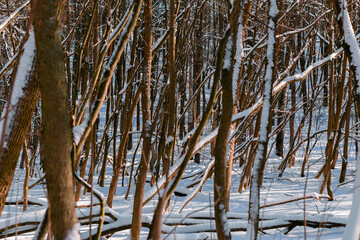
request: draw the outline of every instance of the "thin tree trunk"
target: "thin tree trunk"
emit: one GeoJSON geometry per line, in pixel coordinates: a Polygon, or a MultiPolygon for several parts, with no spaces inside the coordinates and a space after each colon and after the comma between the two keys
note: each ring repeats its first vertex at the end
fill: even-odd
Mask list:
{"type": "MultiPolygon", "coordinates": [[[[338,23],[340,32],[343,37],[343,44],[345,51],[350,63],[350,68],[354,75],[355,79],[355,95],[354,93],[355,102],[359,111],[360,105],[360,61],[359,63],[360,55],[360,49],[356,40],[353,28],[351,24],[351,20],[347,8],[347,1],[334,0],[332,1],[335,14],[335,20],[336,18],[338,23]]],[[[360,239],[360,228],[358,227],[360,224],[360,209],[358,203],[360,200],[360,161],[359,150],[357,156],[357,161],[355,177],[354,190],[353,202],[348,222],[345,229],[343,236],[343,240],[350,239],[360,239]]]]}
{"type": "Polygon", "coordinates": [[[27,151],[27,145],[25,141],[23,148],[23,156],[25,167],[25,176],[23,190],[23,211],[27,210],[28,206],[28,200],[29,182],[30,173],[29,156],[27,151]]]}
{"type": "Polygon", "coordinates": [[[345,126],[345,131],[343,151],[343,156],[341,170],[339,181],[341,183],[345,181],[346,172],[348,160],[348,148],[349,142],[350,126],[350,122],[351,118],[350,117],[352,102],[352,79],[353,73],[351,72],[349,73],[348,92],[348,99],[347,106],[345,112],[346,123],[345,126]]]}
{"type": "Polygon", "coordinates": [[[169,74],[170,78],[169,93],[169,108],[168,127],[166,143],[167,143],[163,165],[163,169],[164,169],[163,173],[165,173],[170,166],[171,155],[174,144],[176,140],[175,124],[176,116],[176,83],[175,60],[175,22],[176,18],[175,7],[175,0],[170,0],[170,4],[169,9],[170,7],[169,15],[170,13],[169,40],[169,74]]]}
{"type": "MultiPolygon", "coordinates": [[[[193,92],[197,92],[195,91],[199,88],[201,81],[202,83],[202,79],[201,75],[203,66],[203,49],[202,51],[203,43],[202,39],[203,37],[203,6],[200,6],[198,11],[199,13],[198,19],[198,23],[195,30],[194,37],[194,45],[195,51],[194,49],[193,71],[193,76],[192,74],[193,80],[193,92]]],[[[200,121],[201,111],[201,96],[202,95],[198,94],[195,99],[194,104],[194,117],[195,123],[197,126],[200,121]]],[[[198,152],[194,157],[194,162],[196,163],[200,163],[200,155],[198,152]]]]}
{"type": "Polygon", "coordinates": [[[271,116],[272,94],[272,83],[275,77],[274,70],[275,47],[276,43],[275,36],[276,24],[278,13],[276,0],[269,0],[270,6],[269,14],[268,31],[267,54],[266,61],[267,63],[265,75],[265,83],[263,95],[263,105],[261,114],[260,132],[257,153],[254,161],[253,172],[251,178],[251,182],[249,202],[249,220],[245,239],[250,240],[257,239],[257,237],[259,226],[259,217],[260,195],[260,188],[262,184],[263,174],[266,161],[268,142],[268,135],[271,129],[271,116]]]}
{"type": "MultiPolygon", "coordinates": [[[[113,54],[114,56],[110,59],[112,60],[108,67],[110,67],[104,71],[104,76],[105,80],[102,84],[104,88],[103,91],[100,91],[97,101],[95,105],[96,109],[94,109],[94,117],[98,115],[108,87],[115,69],[119,60],[123,53],[126,44],[129,39],[130,35],[134,29],[136,25],[142,4],[142,0],[135,0],[133,9],[130,17],[126,23],[126,27],[123,31],[121,40],[117,43],[116,48],[117,52],[113,54]]],[[[116,161],[116,166],[114,166],[114,175],[111,181],[107,202],[107,203],[111,208],[116,189],[119,176],[120,175],[121,161],[116,161]]],[[[123,154],[126,146],[126,138],[128,134],[124,134],[123,138],[120,143],[117,159],[122,159],[122,156],[119,156],[119,152],[123,154]]],[[[136,96],[131,111],[133,116],[135,109],[138,99],[136,96]]],[[[130,131],[131,123],[128,123],[126,131],[128,132],[130,131]]],[[[85,138],[87,133],[85,131],[83,138],[85,138]]],[[[114,138],[114,144],[116,146],[116,138],[114,138]]],[[[92,123],[89,121],[88,129],[92,123]]],[[[114,137],[117,135],[114,132],[114,137]]],[[[91,131],[87,129],[86,131],[91,131]]],[[[81,142],[79,144],[81,147],[81,142]]]]}
{"type": "MultiPolygon", "coordinates": [[[[231,114],[236,114],[238,111],[238,104],[240,100],[241,96],[241,78],[243,74],[244,62],[243,54],[244,56],[243,48],[245,37],[245,32],[247,25],[248,20],[252,5],[252,1],[244,1],[244,9],[238,19],[238,27],[233,33],[237,35],[236,39],[237,43],[233,46],[237,49],[235,51],[236,53],[234,57],[234,68],[232,71],[232,78],[233,90],[232,88],[233,96],[233,113],[231,114]]],[[[230,142],[229,154],[229,158],[227,163],[226,176],[226,202],[225,206],[227,211],[229,211],[230,201],[230,194],[231,182],[233,163],[233,158],[235,146],[235,138],[232,138],[230,142]]],[[[235,131],[236,123],[233,123],[231,131],[235,131]]]]}
{"type": "MultiPolygon", "coordinates": [[[[328,186],[328,193],[332,200],[333,194],[331,188],[331,165],[333,149],[332,148],[334,141],[334,135],[333,130],[334,122],[334,91],[335,69],[335,64],[333,59],[330,64],[330,70],[329,89],[329,93],[328,116],[328,125],[327,134],[326,157],[326,161],[323,169],[324,180],[321,186],[320,193],[323,193],[325,186],[328,186]]],[[[332,30],[333,24],[333,15],[334,14],[330,13],[330,25],[331,23],[329,34],[330,39],[330,43],[329,50],[330,48],[330,54],[334,53],[333,52],[334,38],[334,31],[332,30]]]]}
{"type": "Polygon", "coordinates": [[[139,239],[141,230],[142,222],[142,205],[145,188],[147,174],[150,157],[151,145],[151,121],[150,98],[151,71],[152,53],[152,0],[145,0],[144,3],[145,32],[144,41],[144,71],[143,80],[141,86],[141,99],[142,111],[143,133],[143,146],[139,169],[139,174],[136,180],[136,188],[134,198],[133,212],[131,232],[131,239],[139,239]]]}

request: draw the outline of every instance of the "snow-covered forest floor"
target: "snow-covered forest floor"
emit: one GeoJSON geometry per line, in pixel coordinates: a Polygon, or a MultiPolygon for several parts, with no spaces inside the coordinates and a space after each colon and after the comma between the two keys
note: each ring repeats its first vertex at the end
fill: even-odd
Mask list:
{"type": "MultiPolygon", "coordinates": [[[[326,140],[326,133],[322,133],[312,141],[308,165],[305,178],[300,176],[301,167],[304,157],[305,146],[301,147],[296,155],[296,164],[291,168],[287,168],[283,176],[279,179],[277,170],[282,160],[274,154],[272,137],[269,145],[270,151],[262,188],[260,206],[266,206],[260,209],[261,229],[260,239],[340,239],[351,208],[355,165],[355,144],[350,140],[349,161],[345,182],[339,185],[339,180],[341,165],[341,156],[332,172],[332,185],[334,193],[334,201],[329,201],[326,194],[318,194],[322,179],[315,179],[316,175],[324,163],[326,140]],[[307,227],[303,227],[305,218],[307,227]]],[[[199,193],[180,211],[188,196],[195,190],[212,161],[210,154],[210,145],[201,151],[202,159],[200,164],[191,161],[181,182],[171,199],[168,210],[163,217],[163,239],[216,239],[216,232],[213,209],[213,177],[207,180],[199,193]]],[[[6,206],[0,220],[0,239],[7,234],[16,235],[6,239],[32,239],[35,233],[35,223],[39,223],[43,218],[47,205],[45,184],[38,184],[29,191],[29,207],[26,211],[22,211],[22,204],[14,204],[23,198],[22,192],[25,172],[18,168],[6,202],[13,204],[6,206]]],[[[128,239],[130,234],[132,204],[135,187],[133,180],[128,200],[123,199],[128,189],[129,177],[127,173],[122,186],[122,179],[120,178],[112,209],[106,208],[106,216],[103,230],[119,228],[109,239],[128,239]]],[[[243,168],[236,162],[233,169],[230,202],[230,210],[228,217],[233,239],[244,239],[248,214],[249,189],[239,193],[238,189],[243,168]]],[[[91,203],[97,203],[96,198],[87,193],[78,203],[77,213],[80,218],[98,213],[100,206],[88,207],[91,203]]],[[[146,223],[149,225],[156,207],[157,197],[143,207],[143,226],[140,239],[146,239],[148,231],[146,223]]],[[[108,163],[106,182],[103,189],[96,184],[99,171],[95,172],[94,187],[107,196],[113,167],[108,163]]],[[[317,132],[326,127],[327,114],[323,112],[318,112],[313,119],[317,124],[317,132]]],[[[81,228],[82,237],[86,239],[89,235],[89,223],[86,218],[80,221],[84,224],[81,228]]],[[[136,144],[128,154],[127,168],[130,173],[130,167],[136,144]]],[[[97,230],[97,223],[98,217],[93,217],[91,225],[93,235],[97,230]]],[[[151,190],[150,181],[149,173],[145,193],[145,198],[151,190]]],[[[42,173],[30,179],[30,186],[42,177],[42,173]]],[[[289,136],[285,132],[285,152],[288,148],[289,136]]],[[[140,150],[137,151],[135,164],[140,160],[140,150]]],[[[307,128],[305,127],[301,133],[305,135],[307,128]]],[[[134,134],[134,139],[139,138],[138,134],[134,134]]],[[[296,121],[299,122],[301,116],[297,116],[296,121]]]]}
{"type": "Polygon", "coordinates": [[[230,239],[230,229],[232,239],[331,239],[358,240],[360,232],[360,192],[353,185],[360,186],[360,47],[360,0],[310,1],[289,1],[271,0],[249,1],[166,0],[102,1],[58,1],[36,0],[0,0],[0,102],[2,115],[0,122],[0,239],[43,239],[47,233],[49,238],[77,240],[82,239],[125,239],[230,239]]]}

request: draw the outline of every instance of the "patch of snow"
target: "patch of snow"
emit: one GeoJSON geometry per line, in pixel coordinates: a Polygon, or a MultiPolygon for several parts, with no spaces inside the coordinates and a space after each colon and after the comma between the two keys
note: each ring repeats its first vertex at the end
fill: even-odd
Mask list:
{"type": "Polygon", "coordinates": [[[221,215],[221,220],[223,223],[224,228],[224,232],[225,236],[229,236],[230,234],[231,229],[230,228],[228,221],[227,213],[225,209],[225,207],[222,202],[222,204],[220,204],[220,211],[222,212],[221,215]]]}
{"type": "Polygon", "coordinates": [[[166,140],[166,145],[167,145],[174,141],[174,137],[173,136],[169,136],[166,140]]]}
{"type": "Polygon", "coordinates": [[[80,125],[73,127],[73,134],[74,142],[78,145],[87,127],[89,123],[89,116],[90,115],[86,114],[83,121],[80,125]]]}
{"type": "Polygon", "coordinates": [[[269,15],[274,18],[278,15],[279,11],[277,7],[276,0],[271,0],[270,4],[270,8],[269,15]]]}
{"type": "Polygon", "coordinates": [[[81,224],[77,223],[75,224],[74,224],[67,234],[66,239],[67,240],[81,240],[80,231],[80,225],[81,224]]]}
{"type": "Polygon", "coordinates": [[[358,152],[357,156],[356,171],[355,175],[354,192],[353,200],[349,218],[343,235],[342,239],[346,240],[349,239],[358,239],[360,235],[360,152],[358,152]]]}
{"type": "Polygon", "coordinates": [[[234,67],[232,79],[233,100],[233,104],[235,104],[236,93],[237,89],[237,83],[239,79],[239,73],[243,57],[244,53],[243,44],[243,26],[241,22],[241,18],[239,17],[237,37],[236,48],[236,52],[234,60],[234,67]]]}
{"type": "Polygon", "coordinates": [[[227,44],[226,44],[224,60],[223,65],[223,69],[230,70],[231,66],[231,62],[232,58],[231,60],[232,44],[233,46],[232,41],[232,36],[231,34],[227,40],[227,44]]]}
{"type": "Polygon", "coordinates": [[[360,51],[357,40],[354,33],[349,14],[347,10],[347,2],[346,0],[342,0],[341,9],[341,13],[339,14],[339,18],[342,18],[343,22],[344,39],[345,43],[349,46],[351,54],[352,59],[351,60],[351,65],[354,66],[355,70],[355,78],[357,82],[357,87],[356,92],[359,96],[360,94],[360,51]]]}

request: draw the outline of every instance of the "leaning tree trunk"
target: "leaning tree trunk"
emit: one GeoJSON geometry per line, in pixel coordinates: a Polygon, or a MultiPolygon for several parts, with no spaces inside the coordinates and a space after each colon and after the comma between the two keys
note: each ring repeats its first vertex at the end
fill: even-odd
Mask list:
{"type": "Polygon", "coordinates": [[[32,73],[35,60],[35,42],[34,33],[32,32],[28,41],[24,46],[24,53],[20,60],[18,67],[19,71],[16,76],[13,85],[13,90],[7,104],[3,110],[0,125],[1,142],[0,161],[0,216],[4,208],[6,199],[12,182],[20,152],[26,137],[30,125],[33,112],[40,94],[37,78],[32,73]],[[18,96],[16,92],[18,92],[22,90],[23,94],[18,96]]]}
{"type": "Polygon", "coordinates": [[[74,239],[80,239],[78,230],[79,226],[75,210],[75,204],[70,150],[72,145],[72,134],[70,122],[68,99],[64,60],[59,29],[59,22],[60,10],[65,1],[55,0],[37,0],[35,8],[35,27],[36,45],[38,57],[38,71],[42,104],[42,144],[41,149],[44,160],[44,168],[46,175],[46,181],[48,193],[51,227],[51,231],[55,239],[64,239],[71,236],[74,239]]]}
{"type": "MultiPolygon", "coordinates": [[[[237,48],[237,44],[238,30],[242,31],[242,29],[238,29],[239,18],[240,14],[240,1],[235,1],[234,5],[229,18],[229,25],[223,38],[220,43],[216,68],[216,71],[221,71],[221,80],[223,92],[222,97],[222,113],[220,117],[219,129],[214,152],[215,161],[214,180],[214,204],[216,228],[218,239],[231,239],[231,235],[227,217],[227,207],[228,200],[226,174],[227,176],[227,166],[228,140],[232,117],[234,104],[233,99],[233,90],[236,86],[236,82],[233,82],[233,77],[239,77],[234,75],[234,68],[238,68],[238,66],[235,62],[236,53],[238,53],[237,48]]],[[[242,40],[240,38],[240,44],[242,44],[242,40]]]]}

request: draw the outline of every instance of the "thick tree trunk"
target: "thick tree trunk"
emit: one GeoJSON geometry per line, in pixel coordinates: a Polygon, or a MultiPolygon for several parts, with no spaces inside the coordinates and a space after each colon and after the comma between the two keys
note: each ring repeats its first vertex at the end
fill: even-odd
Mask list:
{"type": "MultiPolygon", "coordinates": [[[[222,76],[221,80],[223,89],[222,102],[222,112],[219,127],[219,132],[216,141],[214,153],[215,159],[214,182],[214,193],[215,217],[217,234],[219,239],[231,239],[230,229],[227,223],[227,215],[225,206],[227,202],[226,181],[227,151],[229,132],[231,125],[231,121],[233,109],[232,79],[231,72],[233,68],[229,66],[222,70],[222,76]]],[[[225,57],[233,57],[234,54],[227,56],[225,53],[225,57]]],[[[228,41],[232,41],[232,39],[227,39],[228,41]]],[[[231,60],[225,59],[227,61],[231,60]]]]}
{"type": "Polygon", "coordinates": [[[59,19],[61,8],[64,4],[64,1],[47,0],[37,0],[35,8],[35,25],[36,45],[38,56],[38,70],[42,103],[42,144],[41,149],[44,160],[44,168],[46,175],[50,215],[51,231],[55,239],[64,239],[71,234],[73,239],[80,239],[76,214],[75,209],[75,202],[73,188],[73,181],[70,150],[72,145],[72,135],[68,101],[67,88],[65,73],[64,59],[60,35],[58,30],[59,26],[59,19]]]}
{"type": "Polygon", "coordinates": [[[23,70],[18,77],[16,75],[13,86],[13,91],[8,102],[11,108],[5,107],[1,118],[0,127],[1,138],[0,167],[0,216],[4,207],[6,198],[12,182],[20,152],[25,140],[31,121],[32,116],[36,106],[40,93],[38,83],[38,79],[32,75],[33,67],[35,60],[35,43],[34,34],[30,33],[30,38],[25,45],[24,55],[20,60],[19,67],[23,70]],[[22,87],[23,95],[19,97],[17,100],[15,91],[20,91],[22,87]],[[29,71],[24,76],[24,67],[29,67],[29,59],[31,64],[29,71]],[[14,106],[17,106],[13,109],[10,109],[14,106]]]}
{"type": "MultiPolygon", "coordinates": [[[[223,92],[222,97],[222,113],[220,117],[219,130],[215,146],[214,155],[215,159],[214,182],[214,200],[215,218],[217,235],[219,239],[231,239],[231,235],[227,217],[227,212],[229,200],[228,199],[229,195],[226,187],[230,186],[230,181],[226,177],[231,177],[232,159],[230,164],[227,164],[228,152],[228,142],[229,134],[233,112],[237,110],[237,108],[234,109],[234,88],[236,87],[239,74],[239,69],[242,63],[241,52],[243,42],[242,35],[242,27],[238,27],[240,15],[240,1],[235,1],[234,6],[230,14],[228,27],[223,38],[220,43],[216,68],[217,73],[221,71],[221,80],[223,92]],[[235,58],[238,53],[240,58],[241,59],[237,59],[238,64],[235,64],[235,58]],[[238,30],[241,33],[238,35],[238,30]]],[[[233,147],[231,151],[233,153],[233,147]]]]}

